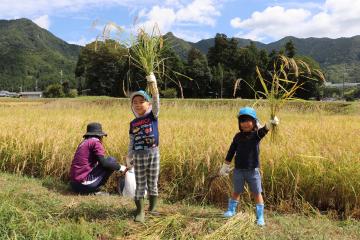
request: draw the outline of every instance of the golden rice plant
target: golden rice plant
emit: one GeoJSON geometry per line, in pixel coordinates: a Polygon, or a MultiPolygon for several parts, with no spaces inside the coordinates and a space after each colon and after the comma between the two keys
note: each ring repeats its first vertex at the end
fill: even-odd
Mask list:
{"type": "Polygon", "coordinates": [[[164,46],[164,40],[157,25],[154,25],[151,34],[147,33],[144,28],[139,28],[138,33],[134,40],[132,41],[131,45],[131,49],[130,56],[134,63],[138,68],[142,70],[148,75],[151,73],[156,71],[162,64],[164,59],[161,59],[161,52],[164,46]]]}
{"type": "MultiPolygon", "coordinates": [[[[284,104],[289,101],[298,100],[302,100],[294,97],[297,91],[303,86],[304,82],[299,82],[299,76],[303,76],[310,80],[316,80],[312,77],[307,77],[307,75],[312,73],[310,68],[308,64],[301,60],[296,60],[293,58],[289,58],[283,55],[279,55],[278,60],[274,62],[273,71],[269,73],[269,78],[267,79],[263,77],[258,67],[256,67],[256,72],[263,89],[263,91],[258,91],[257,93],[268,101],[270,116],[271,119],[278,115],[284,104]],[[301,68],[298,68],[300,64],[301,68]],[[304,71],[299,69],[305,69],[304,71]]],[[[272,126],[271,137],[273,143],[278,135],[278,126],[272,126]]],[[[324,76],[320,70],[315,70],[314,75],[318,76],[318,79],[325,80],[324,76]]]]}
{"type": "MultiPolygon", "coordinates": [[[[261,159],[262,163],[264,198],[267,206],[286,212],[297,211],[304,211],[304,206],[310,205],[316,209],[336,211],[340,216],[359,218],[360,202],[360,171],[360,139],[357,135],[360,128],[360,112],[359,103],[296,102],[290,101],[284,104],[281,111],[282,125],[279,141],[281,148],[272,148],[270,139],[265,138],[262,144],[261,159]]],[[[115,156],[120,162],[124,163],[123,157],[127,155],[128,139],[128,125],[132,115],[127,99],[99,98],[86,97],[77,99],[45,100],[34,101],[13,99],[0,101],[0,115],[2,126],[0,133],[0,170],[8,172],[40,177],[55,177],[67,183],[71,162],[77,146],[81,141],[88,122],[100,121],[108,135],[104,140],[107,155],[115,156]]],[[[237,122],[232,118],[239,106],[250,105],[253,101],[235,99],[227,100],[166,100],[162,101],[163,107],[160,131],[161,169],[159,186],[161,197],[170,201],[203,202],[224,206],[232,187],[230,179],[216,179],[209,188],[210,177],[217,172],[231,142],[234,133],[238,131],[237,122]]],[[[265,101],[259,101],[257,111],[260,119],[266,118],[268,107],[265,101]]],[[[244,203],[253,203],[245,192],[243,199],[244,203]]],[[[112,191],[115,186],[115,180],[109,183],[107,190],[112,191]]]]}
{"type": "Polygon", "coordinates": [[[254,215],[250,215],[247,213],[240,212],[233,217],[229,219],[226,223],[212,233],[204,237],[204,239],[234,240],[243,239],[250,239],[254,238],[253,234],[255,229],[255,219],[254,215]]]}
{"type": "MultiPolygon", "coordinates": [[[[135,66],[141,70],[145,72],[146,76],[151,75],[149,74],[158,72],[164,71],[165,66],[163,61],[166,60],[160,56],[164,47],[164,40],[156,23],[152,28],[152,32],[150,34],[146,32],[144,28],[139,28],[136,36],[131,43],[130,54],[130,58],[135,66]]],[[[155,86],[149,83],[148,88],[154,88],[155,86]]],[[[150,89],[151,94],[157,89],[150,89]]]]}

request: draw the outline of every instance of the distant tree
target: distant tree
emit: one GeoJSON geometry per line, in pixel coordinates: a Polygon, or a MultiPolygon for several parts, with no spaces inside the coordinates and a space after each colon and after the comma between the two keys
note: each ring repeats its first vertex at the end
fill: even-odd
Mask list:
{"type": "Polygon", "coordinates": [[[186,68],[186,75],[194,80],[186,83],[184,91],[186,91],[187,95],[191,97],[207,97],[209,91],[211,91],[209,84],[212,78],[211,72],[208,64],[206,56],[202,54],[199,50],[195,49],[191,49],[189,53],[189,62],[186,68]]]}
{"type": "Polygon", "coordinates": [[[69,81],[64,81],[62,84],[64,94],[67,95],[69,94],[70,90],[70,86],[69,81]]]}
{"type": "Polygon", "coordinates": [[[217,33],[215,37],[215,41],[214,46],[209,48],[208,52],[207,57],[209,64],[209,66],[217,66],[218,63],[224,64],[227,62],[226,55],[227,54],[224,54],[229,47],[229,42],[226,35],[224,34],[217,33]]]}
{"type": "Polygon", "coordinates": [[[292,40],[289,40],[285,45],[285,52],[287,57],[292,58],[296,55],[296,49],[294,44],[292,40]]]}
{"type": "MultiPolygon", "coordinates": [[[[165,91],[169,88],[167,87],[173,88],[177,88],[181,98],[184,98],[184,93],[183,86],[187,83],[185,82],[191,81],[191,79],[185,75],[185,73],[186,69],[184,60],[181,59],[168,44],[169,43],[165,42],[165,48],[163,52],[162,53],[162,58],[165,59],[165,67],[163,77],[162,82],[162,86],[165,91]]],[[[170,91],[165,92],[168,93],[172,91],[170,91]]]]}
{"type": "Polygon", "coordinates": [[[77,97],[78,95],[78,91],[75,89],[70,89],[68,95],[67,93],[66,97],[73,98],[77,97]]]}
{"type": "Polygon", "coordinates": [[[88,94],[91,95],[124,96],[123,89],[123,81],[125,81],[124,77],[128,71],[127,64],[127,49],[112,40],[108,40],[104,41],[96,41],[85,46],[80,53],[75,72],[76,78],[80,80],[84,78],[84,83],[80,82],[77,85],[82,89],[89,89],[88,94]]]}
{"type": "Polygon", "coordinates": [[[257,87],[260,85],[257,78],[256,70],[256,66],[258,66],[261,72],[265,72],[269,61],[266,52],[259,50],[256,46],[254,42],[251,42],[250,45],[240,49],[239,51],[238,68],[240,72],[237,77],[242,79],[240,83],[239,90],[239,95],[243,98],[254,98],[256,94],[257,87]]]}
{"type": "Polygon", "coordinates": [[[212,70],[213,80],[211,85],[213,90],[216,94],[214,95],[221,97],[219,98],[223,98],[224,86],[224,68],[222,64],[218,63],[218,65],[217,66],[213,66],[212,70]]]}
{"type": "Polygon", "coordinates": [[[65,97],[64,91],[63,90],[63,86],[60,84],[52,84],[48,86],[47,86],[43,94],[44,94],[44,97],[49,98],[58,98],[65,97]]]}

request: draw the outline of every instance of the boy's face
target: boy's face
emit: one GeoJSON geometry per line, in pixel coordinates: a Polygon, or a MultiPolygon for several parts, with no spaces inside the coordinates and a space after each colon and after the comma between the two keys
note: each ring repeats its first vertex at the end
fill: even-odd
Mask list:
{"type": "Polygon", "coordinates": [[[254,128],[254,121],[251,117],[243,116],[245,117],[240,117],[239,121],[240,123],[240,127],[243,132],[251,132],[254,128]]]}
{"type": "Polygon", "coordinates": [[[149,102],[145,100],[143,96],[135,96],[132,101],[132,106],[135,112],[140,116],[144,115],[148,109],[150,105],[150,103],[149,102]]]}

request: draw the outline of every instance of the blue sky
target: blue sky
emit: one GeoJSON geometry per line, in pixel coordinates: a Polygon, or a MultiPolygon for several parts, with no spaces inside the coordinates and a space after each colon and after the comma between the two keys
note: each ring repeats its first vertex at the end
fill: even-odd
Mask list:
{"type": "Polygon", "coordinates": [[[142,0],[136,1],[126,0],[0,0],[0,19],[15,19],[24,17],[32,20],[42,27],[48,30],[65,41],[82,45],[92,41],[101,34],[101,30],[106,23],[110,21],[122,26],[126,32],[143,25],[148,28],[156,22],[163,33],[171,31],[177,36],[186,40],[195,42],[205,38],[214,37],[216,33],[225,33],[228,37],[236,36],[268,43],[289,35],[303,38],[308,37],[328,37],[332,38],[349,37],[360,34],[360,0],[313,0],[307,1],[293,0],[289,1],[283,0],[166,0],[159,1],[151,0],[142,0]]]}

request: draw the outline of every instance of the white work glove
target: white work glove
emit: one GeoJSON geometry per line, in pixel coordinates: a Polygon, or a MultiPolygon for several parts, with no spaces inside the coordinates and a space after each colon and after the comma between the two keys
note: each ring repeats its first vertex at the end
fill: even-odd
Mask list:
{"type": "Polygon", "coordinates": [[[118,171],[122,173],[127,169],[127,167],[123,165],[120,165],[120,169],[118,171]]]}
{"type": "Polygon", "coordinates": [[[147,82],[150,83],[156,83],[156,78],[153,72],[149,72],[151,73],[147,76],[146,77],[147,82]]]}
{"type": "Polygon", "coordinates": [[[273,126],[277,126],[278,125],[280,121],[278,117],[276,116],[274,116],[274,118],[269,120],[266,124],[267,129],[271,129],[273,126]]]}
{"type": "Polygon", "coordinates": [[[219,172],[219,175],[222,176],[226,176],[230,173],[231,169],[229,164],[223,163],[223,164],[219,172]]]}
{"type": "Polygon", "coordinates": [[[129,170],[133,168],[134,166],[134,162],[132,158],[132,157],[127,156],[126,159],[126,166],[129,170]]]}

